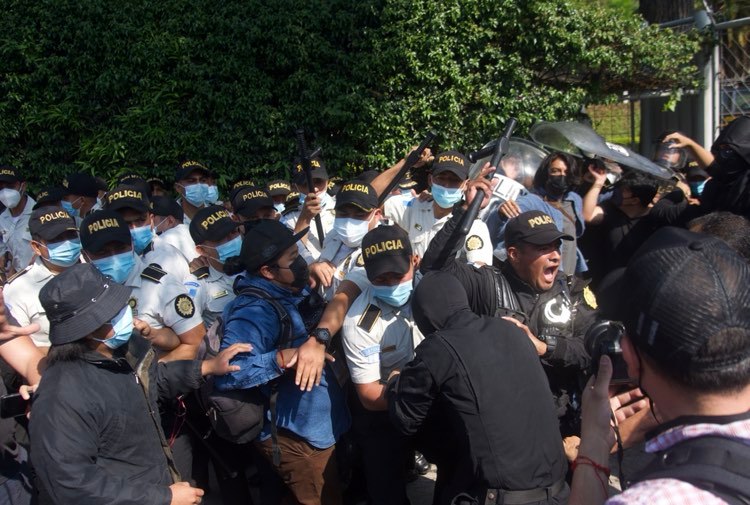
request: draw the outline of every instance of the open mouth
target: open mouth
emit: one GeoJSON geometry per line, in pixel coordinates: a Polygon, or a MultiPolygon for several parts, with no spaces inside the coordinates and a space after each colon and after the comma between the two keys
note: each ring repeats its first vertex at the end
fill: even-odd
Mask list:
{"type": "Polygon", "coordinates": [[[543,270],[543,274],[545,282],[549,283],[553,283],[557,273],[558,267],[557,265],[553,266],[547,267],[543,270]]]}

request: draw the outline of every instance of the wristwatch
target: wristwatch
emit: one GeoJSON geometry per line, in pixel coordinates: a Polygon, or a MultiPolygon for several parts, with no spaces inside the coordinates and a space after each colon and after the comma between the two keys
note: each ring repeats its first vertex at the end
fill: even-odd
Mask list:
{"type": "Polygon", "coordinates": [[[318,342],[326,346],[326,349],[329,345],[331,340],[331,334],[327,328],[316,328],[311,332],[311,336],[315,337],[318,342]]]}
{"type": "Polygon", "coordinates": [[[554,352],[556,348],[557,344],[557,336],[546,335],[548,336],[540,336],[539,339],[547,345],[546,351],[541,357],[542,359],[546,359],[550,357],[554,352]]]}

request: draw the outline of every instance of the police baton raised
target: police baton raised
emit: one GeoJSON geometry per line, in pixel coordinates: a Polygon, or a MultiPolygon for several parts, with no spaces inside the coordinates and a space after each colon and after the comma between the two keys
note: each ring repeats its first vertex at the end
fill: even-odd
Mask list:
{"type": "Polygon", "coordinates": [[[426,135],[424,139],[415,150],[408,155],[402,167],[385,189],[379,196],[378,201],[378,206],[382,205],[385,200],[394,188],[398,185],[405,175],[416,163],[420,158],[423,152],[436,137],[438,135],[433,131],[429,131],[426,135]]]}
{"type": "MultiPolygon", "coordinates": [[[[468,160],[475,162],[492,152],[492,157],[489,165],[498,168],[503,156],[508,152],[509,146],[510,138],[517,124],[516,118],[510,118],[506,121],[503,134],[495,143],[480,150],[468,154],[468,160]]],[[[470,229],[479,212],[481,204],[485,196],[484,191],[479,188],[476,195],[467,210],[458,229],[458,235],[466,235],[470,229]]],[[[469,179],[475,179],[481,172],[482,166],[476,165],[474,174],[470,174],[469,179]]]]}
{"type": "MultiPolygon", "coordinates": [[[[300,157],[302,167],[305,174],[308,189],[308,193],[314,193],[315,191],[312,176],[311,159],[321,151],[318,149],[312,153],[308,153],[304,133],[304,129],[297,129],[295,133],[299,157],[300,157]]],[[[319,242],[322,248],[324,240],[324,233],[320,216],[318,213],[314,218],[317,233],[319,242]]]]}

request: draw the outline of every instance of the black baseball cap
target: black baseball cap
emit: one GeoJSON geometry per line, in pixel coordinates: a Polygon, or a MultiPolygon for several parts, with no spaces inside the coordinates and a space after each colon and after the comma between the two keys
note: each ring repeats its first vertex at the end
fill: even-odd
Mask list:
{"type": "Polygon", "coordinates": [[[227,237],[232,231],[236,230],[239,224],[231,218],[230,213],[223,206],[214,205],[200,209],[194,216],[189,225],[190,234],[193,240],[196,245],[201,244],[206,241],[217,242],[227,237]]]}
{"type": "Polygon", "coordinates": [[[101,274],[94,265],[86,263],[78,263],[52,278],[40,290],[39,299],[45,310],[46,316],[49,321],[49,339],[52,345],[61,345],[79,340],[111,321],[129,302],[132,288],[115,282],[101,274]]]}
{"type": "Polygon", "coordinates": [[[370,281],[385,273],[396,273],[402,275],[407,273],[411,266],[412,247],[407,232],[397,225],[381,225],[369,231],[362,240],[362,255],[367,276],[370,281]]]}
{"type": "Polygon", "coordinates": [[[74,195],[94,198],[98,196],[99,188],[96,178],[89,174],[83,173],[74,173],[66,176],[63,180],[62,185],[67,195],[74,195]]]}
{"type": "Polygon", "coordinates": [[[86,216],[83,220],[80,227],[80,238],[83,249],[90,252],[97,253],[109,242],[117,242],[124,244],[132,245],[131,235],[127,224],[120,214],[110,209],[106,209],[97,211],[86,216]]]}
{"type": "Polygon", "coordinates": [[[37,236],[48,242],[53,240],[68,231],[79,231],[75,221],[61,206],[48,206],[33,211],[29,219],[29,230],[33,238],[37,236]]]}
{"type": "Polygon", "coordinates": [[[711,347],[712,338],[730,331],[744,334],[745,341],[750,340],[750,265],[734,250],[718,238],[673,227],[664,227],[653,234],[635,253],[625,269],[621,270],[617,279],[609,281],[607,291],[601,300],[606,316],[622,320],[632,342],[674,377],[724,370],[750,360],[750,346],[743,346],[741,351],[717,353],[710,359],[701,354],[711,347]]]}
{"type": "Polygon", "coordinates": [[[210,176],[210,171],[205,166],[200,163],[196,161],[189,160],[183,162],[179,164],[175,172],[175,181],[179,181],[184,179],[191,173],[195,171],[200,171],[206,176],[210,176]]]}
{"type": "Polygon", "coordinates": [[[536,245],[543,245],[551,243],[559,239],[566,240],[575,240],[572,236],[560,231],[557,227],[552,217],[542,211],[532,210],[523,213],[516,217],[509,220],[505,228],[504,235],[506,247],[513,246],[520,242],[525,242],[536,245]]]}
{"type": "Polygon", "coordinates": [[[39,208],[53,206],[58,206],[66,192],[60,187],[46,187],[37,192],[35,200],[36,202],[32,209],[35,210],[39,208]]]}
{"type": "Polygon", "coordinates": [[[14,183],[25,180],[24,179],[16,168],[10,165],[0,165],[0,181],[14,183]]]}
{"type": "Polygon", "coordinates": [[[153,187],[158,186],[165,190],[169,190],[167,183],[164,178],[156,176],[152,176],[145,180],[149,185],[149,187],[153,189],[153,187]]]}
{"type": "Polygon", "coordinates": [[[251,217],[260,209],[266,207],[273,207],[274,203],[272,199],[266,190],[260,187],[251,186],[242,188],[236,192],[232,202],[232,206],[236,214],[247,218],[251,217]]]}
{"type": "Polygon", "coordinates": [[[151,198],[151,186],[143,177],[133,174],[122,176],[118,182],[118,186],[124,185],[134,187],[143,192],[143,193],[147,198],[151,198]]]}
{"type": "Polygon", "coordinates": [[[343,184],[336,197],[335,209],[348,204],[353,205],[367,212],[371,211],[378,206],[378,197],[376,192],[370,184],[362,181],[354,180],[343,184]]]}
{"type": "Polygon", "coordinates": [[[125,185],[120,185],[107,193],[104,199],[105,208],[114,211],[126,208],[130,208],[140,212],[148,212],[150,209],[150,203],[148,197],[143,188],[139,188],[135,186],[125,185]]]}
{"type": "MultiPolygon", "coordinates": [[[[315,157],[310,160],[311,168],[311,177],[321,179],[328,180],[329,178],[325,165],[322,159],[318,157],[315,157]]],[[[302,185],[306,184],[306,175],[301,160],[296,159],[293,165],[293,182],[298,185],[302,185]]]]}
{"type": "Polygon", "coordinates": [[[184,211],[180,205],[173,198],[166,196],[153,196],[150,202],[150,212],[157,216],[172,216],[181,222],[184,220],[184,211]]]}
{"type": "Polygon", "coordinates": [[[436,156],[432,166],[432,175],[435,176],[443,172],[450,171],[464,181],[468,178],[470,164],[467,158],[462,154],[457,151],[445,151],[436,156]]]}
{"type": "Polygon", "coordinates": [[[288,181],[280,180],[274,180],[269,182],[268,182],[266,187],[268,192],[271,197],[280,196],[287,196],[292,191],[291,186],[288,181]]]}
{"type": "Polygon", "coordinates": [[[242,244],[240,258],[247,272],[254,272],[264,265],[268,264],[285,252],[288,248],[297,243],[308,231],[309,227],[295,234],[287,227],[276,220],[265,219],[257,221],[256,225],[247,231],[242,244]]]}

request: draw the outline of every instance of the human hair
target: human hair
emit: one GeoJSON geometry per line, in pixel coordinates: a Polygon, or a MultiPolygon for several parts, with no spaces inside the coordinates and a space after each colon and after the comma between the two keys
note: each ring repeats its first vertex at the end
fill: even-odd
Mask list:
{"type": "Polygon", "coordinates": [[[568,187],[572,189],[580,184],[581,176],[581,171],[580,166],[576,158],[569,154],[560,152],[554,152],[546,156],[542,161],[534,176],[533,183],[534,188],[544,189],[549,177],[549,169],[552,163],[557,160],[562,160],[567,167],[567,171],[566,180],[568,187]]]}
{"type": "Polygon", "coordinates": [[[659,184],[656,179],[644,173],[634,170],[625,173],[621,179],[616,183],[616,187],[626,187],[630,189],[634,197],[638,198],[642,206],[647,207],[652,201],[659,189],[659,184]]]}
{"type": "Polygon", "coordinates": [[[695,232],[702,233],[716,237],[722,240],[726,243],[746,260],[750,262],[750,220],[742,216],[726,211],[717,211],[694,219],[688,223],[688,229],[695,232]]]}
{"type": "Polygon", "coordinates": [[[58,362],[69,362],[82,359],[83,355],[90,350],[88,345],[85,339],[80,339],[73,342],[63,344],[51,345],[47,357],[47,363],[50,366],[58,362]]]}

